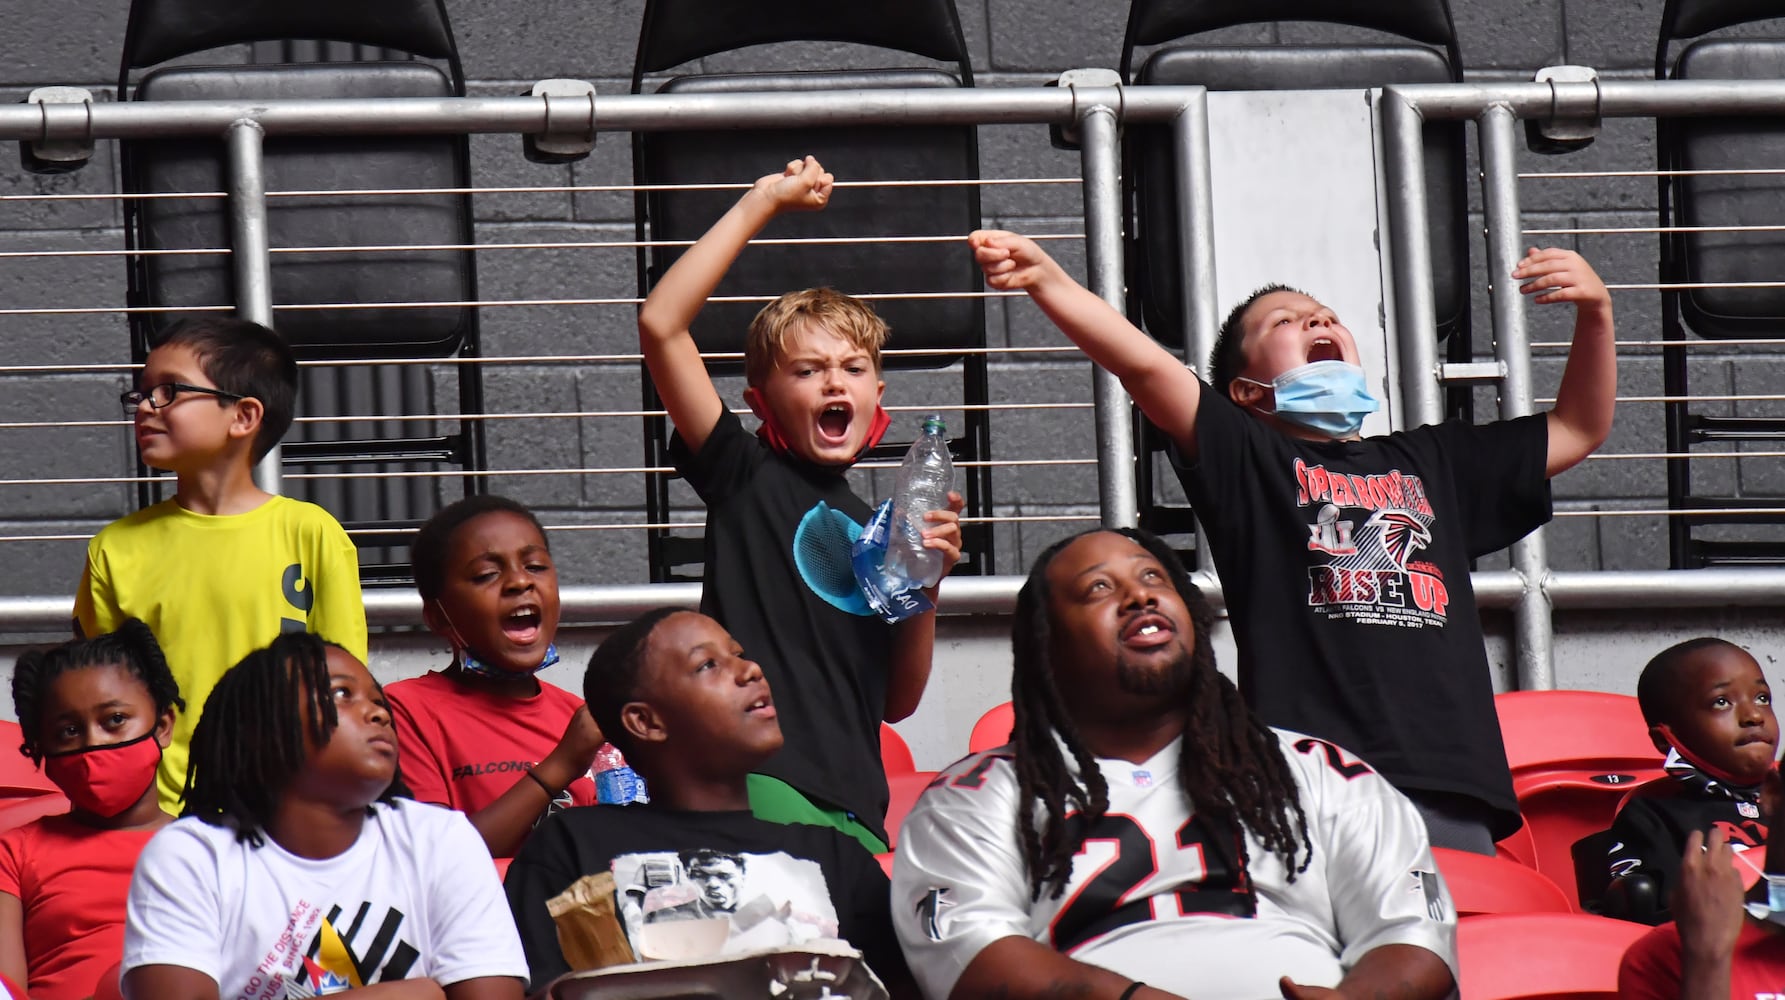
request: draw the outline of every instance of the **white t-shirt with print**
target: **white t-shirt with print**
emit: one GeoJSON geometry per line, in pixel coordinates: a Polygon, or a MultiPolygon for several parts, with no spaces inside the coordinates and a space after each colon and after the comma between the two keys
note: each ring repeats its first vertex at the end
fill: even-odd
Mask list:
{"type": "Polygon", "coordinates": [[[397,805],[375,804],[358,840],[346,852],[324,861],[297,857],[268,839],[258,849],[237,840],[235,832],[186,817],[154,835],[138,861],[128,898],[123,972],[146,965],[173,965],[200,971],[218,982],[221,1000],[262,1000],[315,995],[386,981],[429,977],[444,985],[487,976],[527,977],[527,964],[486,845],[462,813],[406,800],[397,805]]]}

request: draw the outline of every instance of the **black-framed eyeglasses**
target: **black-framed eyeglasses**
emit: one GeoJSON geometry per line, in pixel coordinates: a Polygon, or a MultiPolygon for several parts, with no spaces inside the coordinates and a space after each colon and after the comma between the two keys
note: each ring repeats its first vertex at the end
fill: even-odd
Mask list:
{"type": "Polygon", "coordinates": [[[152,408],[159,410],[172,404],[182,392],[210,395],[231,401],[244,400],[246,396],[214,388],[169,381],[143,390],[131,390],[121,393],[119,399],[126,412],[134,412],[146,398],[152,408]]]}

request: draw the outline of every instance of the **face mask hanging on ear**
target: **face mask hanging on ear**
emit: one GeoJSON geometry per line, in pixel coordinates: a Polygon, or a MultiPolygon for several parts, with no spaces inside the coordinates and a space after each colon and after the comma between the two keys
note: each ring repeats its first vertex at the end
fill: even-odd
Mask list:
{"type": "MultiPolygon", "coordinates": [[[[756,432],[758,437],[778,454],[787,455],[792,449],[786,434],[772,414],[764,406],[761,418],[761,423],[756,432]]],[[[881,442],[891,425],[890,414],[882,407],[876,406],[863,446],[854,459],[858,461],[881,442]]]]}
{"type": "Polygon", "coordinates": [[[509,670],[489,665],[481,659],[463,642],[457,629],[441,604],[436,600],[436,607],[452,632],[447,637],[451,643],[459,666],[467,673],[487,678],[505,678],[521,676],[530,676],[558,663],[560,659],[555,643],[549,643],[544,656],[539,664],[531,668],[509,670]]]}
{"type": "Polygon", "coordinates": [[[1338,438],[1351,437],[1359,432],[1366,417],[1379,409],[1381,403],[1368,391],[1366,375],[1361,367],[1337,360],[1324,360],[1303,365],[1280,374],[1269,384],[1241,376],[1238,380],[1273,390],[1275,410],[1263,411],[1312,430],[1338,438]]]}
{"type": "Polygon", "coordinates": [[[120,743],[96,746],[45,756],[42,763],[45,776],[61,790],[75,807],[99,817],[109,819],[120,814],[138,802],[153,784],[163,752],[152,731],[141,737],[120,743]]]}

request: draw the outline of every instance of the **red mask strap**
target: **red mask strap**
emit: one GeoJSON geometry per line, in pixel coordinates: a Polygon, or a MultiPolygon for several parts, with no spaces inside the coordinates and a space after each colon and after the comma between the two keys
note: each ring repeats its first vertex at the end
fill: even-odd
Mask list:
{"type": "MultiPolygon", "coordinates": [[[[789,441],[772,414],[765,412],[756,433],[759,438],[778,454],[787,455],[791,450],[789,441]]],[[[891,417],[883,407],[876,406],[862,449],[855,455],[857,460],[878,445],[891,426],[891,417]]]]}
{"type": "Polygon", "coordinates": [[[761,423],[756,432],[759,438],[778,454],[787,455],[790,450],[790,444],[772,414],[764,406],[764,411],[761,416],[761,423]]]}
{"type": "Polygon", "coordinates": [[[878,445],[884,437],[891,425],[891,417],[884,408],[877,405],[862,449],[855,457],[858,461],[868,452],[878,445]]]}
{"type": "Polygon", "coordinates": [[[1661,733],[1663,737],[1674,749],[1680,757],[1705,774],[1726,784],[1738,787],[1749,787],[1748,783],[1726,772],[1706,764],[1685,749],[1667,724],[1661,724],[1656,727],[1661,733]]]}

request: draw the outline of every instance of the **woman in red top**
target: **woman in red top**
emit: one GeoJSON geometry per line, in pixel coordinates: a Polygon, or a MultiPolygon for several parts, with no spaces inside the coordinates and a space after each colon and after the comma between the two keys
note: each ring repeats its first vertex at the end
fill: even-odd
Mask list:
{"type": "Polygon", "coordinates": [[[94,995],[100,974],[118,965],[122,954],[126,898],[136,858],[153,834],[173,819],[159,807],[154,777],[183,701],[151,630],[133,618],[115,632],[20,656],[13,673],[12,693],[23,736],[22,753],[38,764],[71,801],[70,813],[42,818],[0,835],[0,975],[26,986],[33,1000],[77,1000],[94,995]]]}

